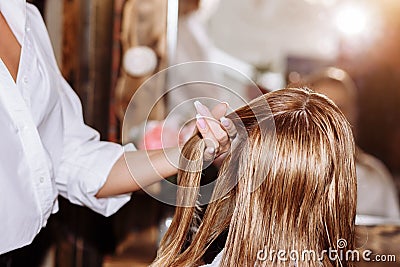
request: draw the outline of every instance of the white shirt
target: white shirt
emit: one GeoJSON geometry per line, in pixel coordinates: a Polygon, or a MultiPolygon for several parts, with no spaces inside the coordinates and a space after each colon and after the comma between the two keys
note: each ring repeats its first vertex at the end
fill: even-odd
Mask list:
{"type": "Polygon", "coordinates": [[[112,198],[98,199],[94,196],[106,181],[109,172],[116,161],[123,153],[123,148],[117,144],[99,141],[99,134],[83,122],[81,104],[77,96],[60,74],[45,25],[39,12],[35,7],[24,0],[0,0],[0,10],[11,28],[22,48],[16,84],[4,64],[0,59],[0,217],[0,254],[20,247],[30,243],[47,221],[50,215],[58,210],[57,199],[59,193],[73,203],[86,206],[106,216],[113,213],[130,199],[130,195],[124,195],[112,198]]]}

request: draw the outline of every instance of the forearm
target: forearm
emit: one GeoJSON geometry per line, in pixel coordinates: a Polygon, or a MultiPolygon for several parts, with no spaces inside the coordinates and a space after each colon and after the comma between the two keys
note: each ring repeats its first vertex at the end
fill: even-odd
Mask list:
{"type": "Polygon", "coordinates": [[[161,150],[125,152],[117,161],[112,168],[108,177],[105,183],[96,196],[100,198],[112,196],[130,192],[136,191],[143,187],[147,186],[177,173],[177,165],[179,158],[179,150],[177,147],[161,150]]]}
{"type": "MultiPolygon", "coordinates": [[[[105,183],[96,196],[99,197],[106,197],[135,191],[168,177],[177,173],[180,152],[178,147],[161,150],[127,152],[114,165],[105,183]]],[[[227,152],[230,148],[230,139],[236,138],[236,128],[231,120],[223,117],[227,109],[227,103],[218,104],[211,113],[203,104],[195,102],[196,109],[199,114],[196,124],[200,133],[205,140],[206,146],[205,154],[209,159],[213,159],[227,152]],[[216,123],[215,119],[220,120],[224,128],[221,128],[220,123],[216,123]]]]}

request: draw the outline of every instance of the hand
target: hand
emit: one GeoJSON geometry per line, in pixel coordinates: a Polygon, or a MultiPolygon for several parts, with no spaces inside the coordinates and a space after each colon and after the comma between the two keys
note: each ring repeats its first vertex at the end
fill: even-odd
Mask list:
{"type": "Polygon", "coordinates": [[[204,140],[206,146],[204,154],[204,160],[211,161],[217,158],[225,155],[230,149],[232,140],[236,137],[237,133],[236,128],[231,120],[224,117],[227,111],[228,105],[225,103],[221,103],[215,106],[210,113],[209,109],[198,101],[194,103],[196,109],[198,113],[196,116],[196,125],[204,140]]]}

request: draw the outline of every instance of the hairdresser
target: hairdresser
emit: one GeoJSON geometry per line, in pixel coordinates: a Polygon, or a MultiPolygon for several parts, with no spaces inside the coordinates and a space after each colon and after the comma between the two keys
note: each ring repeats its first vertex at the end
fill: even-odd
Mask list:
{"type": "MultiPolygon", "coordinates": [[[[46,28],[41,16],[35,7],[24,0],[0,0],[0,122],[1,128],[0,151],[0,255],[0,266],[9,266],[12,258],[8,252],[29,244],[45,225],[50,215],[58,211],[57,196],[61,195],[76,204],[88,207],[106,216],[111,215],[130,199],[129,193],[176,173],[179,148],[171,148],[166,150],[136,151],[133,146],[124,148],[118,144],[99,141],[99,134],[83,122],[81,104],[77,96],[61,75],[56,63],[46,28]],[[126,161],[132,166],[138,166],[128,170],[126,161]]],[[[225,114],[227,108],[225,104],[219,104],[210,112],[207,107],[197,102],[197,127],[206,141],[205,160],[211,160],[227,151],[230,146],[229,133],[232,137],[235,131],[232,122],[227,119],[219,121],[225,114]]]]}

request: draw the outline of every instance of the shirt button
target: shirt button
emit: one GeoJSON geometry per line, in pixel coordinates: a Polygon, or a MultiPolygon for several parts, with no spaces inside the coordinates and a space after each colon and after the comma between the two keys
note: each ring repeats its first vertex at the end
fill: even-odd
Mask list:
{"type": "Polygon", "coordinates": [[[26,85],[28,82],[28,77],[26,76],[24,76],[23,81],[26,85]]]}
{"type": "Polygon", "coordinates": [[[40,178],[40,183],[43,183],[44,181],[44,177],[42,175],[40,178]]]}
{"type": "Polygon", "coordinates": [[[32,29],[28,26],[26,28],[27,33],[28,32],[32,29]]]}

